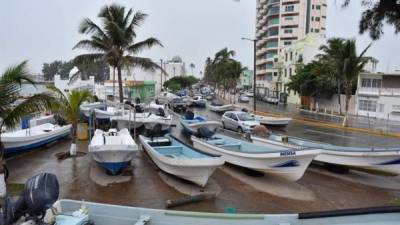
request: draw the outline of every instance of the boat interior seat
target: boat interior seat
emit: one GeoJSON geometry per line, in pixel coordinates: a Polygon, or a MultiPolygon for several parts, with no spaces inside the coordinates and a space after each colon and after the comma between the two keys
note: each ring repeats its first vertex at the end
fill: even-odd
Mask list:
{"type": "Polygon", "coordinates": [[[183,150],[183,147],[181,146],[162,146],[158,147],[154,147],[154,151],[155,150],[159,153],[166,156],[171,155],[177,155],[182,154],[183,150]]]}
{"type": "Polygon", "coordinates": [[[149,145],[152,147],[158,147],[167,146],[171,146],[172,142],[170,140],[166,139],[167,140],[161,140],[161,141],[159,140],[151,142],[149,142],[149,145]]]}
{"type": "Polygon", "coordinates": [[[228,144],[222,145],[220,146],[226,149],[238,151],[242,150],[241,149],[241,145],[240,143],[237,143],[233,144],[228,144]]]}

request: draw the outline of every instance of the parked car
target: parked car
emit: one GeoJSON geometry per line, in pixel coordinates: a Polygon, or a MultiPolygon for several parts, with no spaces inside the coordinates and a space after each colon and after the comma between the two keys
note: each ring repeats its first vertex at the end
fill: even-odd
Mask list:
{"type": "Polygon", "coordinates": [[[182,98],[176,98],[172,99],[169,103],[169,108],[173,110],[175,112],[185,112],[186,110],[186,104],[183,100],[182,98]]]}
{"type": "Polygon", "coordinates": [[[249,102],[249,97],[243,94],[244,95],[240,95],[238,101],[241,102],[249,102]]]}
{"type": "Polygon", "coordinates": [[[222,124],[224,128],[224,129],[228,129],[243,133],[244,132],[250,131],[257,126],[260,125],[259,121],[256,121],[254,117],[248,113],[247,112],[239,111],[228,111],[223,114],[222,119],[222,124]]]}

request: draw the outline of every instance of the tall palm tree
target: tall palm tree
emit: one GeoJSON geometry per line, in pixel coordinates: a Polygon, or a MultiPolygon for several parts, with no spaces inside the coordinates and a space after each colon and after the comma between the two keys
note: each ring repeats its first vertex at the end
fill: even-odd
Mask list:
{"type": "MultiPolygon", "coordinates": [[[[20,96],[19,94],[21,90],[22,84],[24,82],[28,84],[35,85],[35,82],[30,77],[27,68],[27,60],[17,65],[9,67],[4,73],[0,75],[0,134],[4,127],[13,128],[19,123],[21,117],[31,113],[50,109],[55,100],[53,97],[45,93],[34,94],[34,95],[26,99],[21,103],[16,106],[14,105],[20,96]]],[[[1,162],[0,169],[0,190],[5,190],[4,175],[5,170],[4,169],[5,164],[4,157],[4,145],[1,140],[1,134],[0,136],[0,158],[1,162]]],[[[1,196],[6,193],[0,193],[1,196]]]]}
{"type": "Polygon", "coordinates": [[[53,110],[66,120],[66,121],[72,125],[71,131],[71,135],[72,141],[70,149],[70,155],[75,155],[76,153],[77,127],[78,124],[81,120],[80,111],[80,107],[82,103],[86,101],[91,100],[93,96],[91,94],[88,90],[73,90],[68,93],[67,96],[60,90],[53,86],[46,87],[52,92],[54,96],[57,100],[57,104],[53,104],[53,110]]]}
{"type": "Polygon", "coordinates": [[[370,48],[371,44],[370,44],[362,51],[360,55],[357,55],[356,45],[356,41],[353,39],[349,39],[345,41],[343,52],[343,66],[344,86],[346,98],[345,109],[345,117],[343,121],[343,126],[347,126],[348,114],[349,106],[349,102],[351,98],[353,89],[353,85],[357,79],[359,74],[362,70],[366,62],[364,56],[368,49],[370,48]]]}
{"type": "Polygon", "coordinates": [[[189,65],[191,69],[192,74],[190,75],[194,76],[194,71],[193,71],[195,67],[195,64],[194,63],[190,63],[190,65],[189,65]]]}
{"type": "Polygon", "coordinates": [[[344,59],[343,52],[345,41],[345,39],[341,38],[330,38],[325,45],[320,46],[320,49],[323,53],[317,56],[321,60],[322,60],[327,67],[331,68],[331,74],[336,82],[338,100],[339,108],[339,114],[342,114],[341,97],[342,90],[341,89],[343,81],[343,63],[344,59]]]}
{"type": "Polygon", "coordinates": [[[136,28],[140,26],[148,15],[138,11],[134,12],[132,8],[126,11],[125,7],[117,4],[108,5],[104,6],[99,12],[98,17],[102,23],[98,25],[88,18],[84,19],[81,23],[79,31],[82,34],[92,35],[89,39],[85,39],[78,42],[73,48],[84,48],[93,51],[92,53],[84,54],[77,56],[74,61],[76,62],[105,60],[113,69],[113,71],[117,70],[120,102],[123,102],[122,68],[127,67],[139,67],[145,70],[163,69],[159,65],[150,59],[136,56],[141,52],[154,46],[162,46],[159,40],[153,37],[148,38],[142,41],[136,42],[136,28]]]}

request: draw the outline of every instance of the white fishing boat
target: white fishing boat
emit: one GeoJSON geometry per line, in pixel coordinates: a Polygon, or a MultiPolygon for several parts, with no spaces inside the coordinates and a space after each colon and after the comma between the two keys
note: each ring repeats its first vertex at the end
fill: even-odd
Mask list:
{"type": "Polygon", "coordinates": [[[227,111],[231,111],[235,110],[235,106],[232,104],[225,104],[221,101],[215,100],[214,101],[213,100],[209,106],[210,111],[219,112],[217,113],[222,113],[227,111]]]}
{"type": "Polygon", "coordinates": [[[165,134],[169,132],[171,128],[172,120],[170,115],[166,116],[161,116],[154,114],[150,114],[150,115],[142,120],[145,129],[149,131],[154,129],[156,125],[160,125],[160,133],[165,134]]]}
{"type": "Polygon", "coordinates": [[[145,112],[143,113],[135,113],[132,111],[125,111],[120,114],[116,116],[112,116],[111,119],[111,121],[116,121],[117,125],[117,128],[121,130],[121,129],[128,128],[133,129],[137,129],[143,126],[144,124],[144,120],[152,114],[150,113],[145,112]]]}
{"type": "Polygon", "coordinates": [[[125,225],[172,225],[203,225],[207,224],[230,225],[241,225],[245,224],[252,225],[362,225],[366,224],[371,225],[395,225],[399,224],[400,218],[400,207],[394,206],[348,209],[315,212],[287,214],[234,214],[199,212],[169,210],[159,209],[152,209],[96,203],[62,199],[58,201],[54,204],[54,210],[49,210],[45,218],[54,218],[57,225],[76,225],[89,223],[89,217],[91,223],[97,225],[108,225],[112,224],[125,225]],[[52,213],[56,211],[56,216],[52,213]]]}
{"type": "Polygon", "coordinates": [[[90,117],[91,113],[94,112],[96,119],[109,119],[113,116],[117,115],[119,111],[118,107],[112,106],[107,106],[107,104],[103,102],[96,102],[92,103],[85,103],[80,106],[80,110],[86,117],[90,117]]]}
{"type": "Polygon", "coordinates": [[[220,122],[216,121],[210,121],[205,118],[205,117],[198,115],[192,115],[188,114],[181,118],[180,122],[182,126],[182,131],[186,134],[192,135],[197,133],[198,129],[204,127],[205,127],[213,133],[215,133],[218,128],[223,126],[220,122]]]}
{"type": "Polygon", "coordinates": [[[179,142],[178,140],[171,136],[167,135],[165,137],[149,138],[140,135],[139,138],[140,142],[144,149],[157,166],[166,173],[171,174],[194,183],[203,187],[206,185],[209,178],[213,173],[217,167],[223,165],[224,161],[221,157],[208,155],[194,150],[190,147],[179,142]]]}
{"type": "Polygon", "coordinates": [[[33,149],[47,144],[63,138],[69,134],[71,129],[71,125],[60,126],[49,123],[44,124],[25,129],[17,130],[13,131],[5,132],[1,134],[1,141],[3,142],[5,149],[5,155],[11,154],[18,153],[33,149]]]}
{"type": "Polygon", "coordinates": [[[267,116],[255,115],[254,118],[262,124],[264,125],[271,126],[287,126],[292,119],[291,118],[283,117],[275,117],[267,116]]]}
{"type": "Polygon", "coordinates": [[[264,173],[282,178],[291,181],[295,181],[301,178],[305,172],[312,160],[319,154],[319,150],[307,148],[295,148],[282,146],[277,144],[261,145],[257,145],[246,141],[220,134],[216,134],[209,138],[200,138],[193,136],[191,137],[194,147],[202,151],[212,154],[222,155],[226,162],[243,167],[255,170],[264,173]]]}
{"type": "Polygon", "coordinates": [[[324,163],[350,167],[353,167],[385,172],[400,175],[400,148],[394,148],[352,147],[341,146],[319,142],[293,137],[274,135],[270,135],[269,137],[263,138],[252,136],[251,138],[253,142],[261,145],[268,144],[279,144],[282,146],[298,146],[315,148],[320,150],[321,152],[314,160],[324,163]]]}
{"type": "Polygon", "coordinates": [[[119,131],[115,129],[111,129],[107,132],[97,129],[89,145],[89,152],[97,163],[112,174],[116,174],[129,165],[134,155],[134,153],[138,151],[138,147],[127,129],[123,129],[119,131]]]}

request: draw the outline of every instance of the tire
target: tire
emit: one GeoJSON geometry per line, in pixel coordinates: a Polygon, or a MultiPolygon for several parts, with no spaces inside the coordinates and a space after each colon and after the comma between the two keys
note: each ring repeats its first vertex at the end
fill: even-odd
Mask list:
{"type": "Polygon", "coordinates": [[[244,133],[242,128],[240,127],[238,127],[237,131],[240,133],[244,133]]]}

